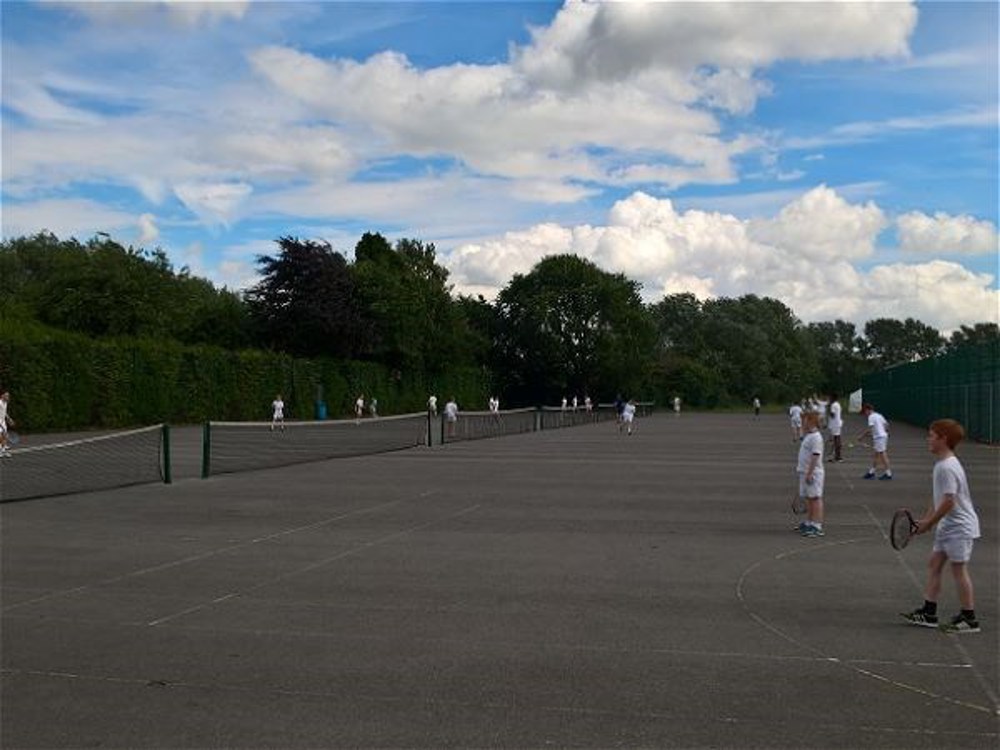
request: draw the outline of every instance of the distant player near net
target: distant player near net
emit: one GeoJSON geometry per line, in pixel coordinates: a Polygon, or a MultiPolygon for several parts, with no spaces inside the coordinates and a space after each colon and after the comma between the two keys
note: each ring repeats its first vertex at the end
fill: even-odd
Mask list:
{"type": "Polygon", "coordinates": [[[272,403],[272,415],[271,432],[278,426],[283,432],[284,428],[284,403],[281,395],[279,392],[272,403]]]}
{"type": "Polygon", "coordinates": [[[802,422],[804,434],[798,451],[797,470],[799,482],[799,494],[806,499],[807,519],[799,527],[801,535],[808,537],[823,537],[824,507],[823,495],[825,479],[825,472],[823,464],[823,455],[824,441],[819,429],[819,414],[811,411],[804,414],[802,422]]]}
{"type": "Polygon", "coordinates": [[[758,397],[754,397],[752,402],[752,406],[755,420],[759,419],[761,406],[761,402],[758,397]]]}
{"type": "Polygon", "coordinates": [[[681,400],[679,396],[675,396],[673,400],[673,410],[676,418],[680,416],[681,408],[681,400]]]}
{"type": "Polygon", "coordinates": [[[842,431],[843,427],[842,410],[837,393],[831,393],[829,396],[829,413],[827,425],[832,438],[834,453],[827,460],[840,462],[843,460],[842,455],[842,431]]]}
{"type": "Polygon", "coordinates": [[[885,471],[877,479],[882,480],[892,480],[893,476],[888,455],[888,447],[889,431],[888,422],[880,413],[876,412],[871,404],[866,403],[862,405],[862,414],[867,420],[867,427],[858,436],[856,440],[860,441],[870,435],[872,446],[872,461],[871,466],[863,478],[871,480],[876,479],[877,469],[881,465],[885,471]]]}
{"type": "Polygon", "coordinates": [[[932,476],[933,498],[926,513],[917,523],[915,534],[921,534],[935,528],[934,544],[928,563],[928,576],[924,594],[925,601],[921,607],[902,616],[911,623],[923,627],[938,627],[937,602],[941,587],[941,578],[945,564],[949,562],[958,593],[961,610],[949,623],[941,625],[941,629],[956,633],[970,633],[981,632],[974,610],[974,589],[968,570],[975,539],[980,538],[980,526],[964,470],[954,451],[964,435],[962,424],[950,419],[942,419],[931,423],[927,437],[928,449],[936,458],[932,476]]]}
{"type": "Polygon", "coordinates": [[[455,433],[459,410],[456,400],[453,396],[444,406],[444,417],[446,424],[447,436],[454,437],[455,433]]]}
{"type": "Polygon", "coordinates": [[[356,420],[360,420],[364,414],[365,401],[363,392],[357,396],[355,403],[355,414],[356,420]]]}
{"type": "Polygon", "coordinates": [[[0,457],[8,457],[11,455],[8,444],[8,426],[14,426],[14,420],[9,416],[8,411],[10,396],[9,391],[4,391],[0,396],[0,457]]]}
{"type": "Polygon", "coordinates": [[[789,409],[789,416],[793,443],[794,442],[802,439],[802,427],[803,407],[798,403],[793,403],[789,409]]]}
{"type": "Polygon", "coordinates": [[[628,435],[632,435],[634,416],[635,418],[636,406],[632,399],[625,403],[622,410],[621,421],[619,428],[619,432],[621,432],[624,426],[628,435]]]}
{"type": "Polygon", "coordinates": [[[437,395],[431,394],[428,398],[427,404],[428,412],[432,417],[436,417],[438,413],[437,400],[437,395]]]}

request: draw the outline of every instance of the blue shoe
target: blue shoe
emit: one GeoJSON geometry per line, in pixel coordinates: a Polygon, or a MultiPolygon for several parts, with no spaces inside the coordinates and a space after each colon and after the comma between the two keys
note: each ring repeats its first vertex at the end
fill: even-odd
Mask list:
{"type": "Polygon", "coordinates": [[[870,471],[863,475],[863,479],[870,480],[874,480],[876,477],[875,473],[871,471],[870,471]]]}
{"type": "Polygon", "coordinates": [[[881,481],[890,481],[894,478],[892,474],[884,474],[878,478],[881,481]]]}

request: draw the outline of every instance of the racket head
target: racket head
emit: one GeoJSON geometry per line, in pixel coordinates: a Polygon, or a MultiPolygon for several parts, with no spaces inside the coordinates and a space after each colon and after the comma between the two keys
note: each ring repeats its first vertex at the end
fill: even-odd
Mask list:
{"type": "Polygon", "coordinates": [[[20,443],[20,437],[18,433],[9,430],[6,434],[7,440],[7,444],[12,447],[20,443]]]}
{"type": "Polygon", "coordinates": [[[792,497],[791,506],[792,512],[796,515],[802,515],[806,513],[807,509],[807,504],[806,499],[801,495],[797,494],[792,497]]]}
{"type": "Polygon", "coordinates": [[[905,508],[899,508],[894,513],[890,526],[890,542],[893,548],[897,550],[902,550],[908,545],[916,528],[916,524],[909,510],[905,508]]]}

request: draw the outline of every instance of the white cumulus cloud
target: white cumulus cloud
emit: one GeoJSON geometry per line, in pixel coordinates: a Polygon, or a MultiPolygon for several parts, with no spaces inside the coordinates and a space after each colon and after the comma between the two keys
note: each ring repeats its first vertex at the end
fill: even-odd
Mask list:
{"type": "Polygon", "coordinates": [[[952,216],[942,212],[937,212],[932,216],[919,212],[910,212],[897,217],[897,225],[901,251],[914,253],[955,254],[975,254],[998,253],[998,236],[997,229],[991,222],[977,219],[967,215],[952,216]]]}
{"type": "Polygon", "coordinates": [[[805,322],[844,319],[860,324],[877,317],[914,317],[946,331],[965,323],[997,320],[1000,298],[991,275],[975,273],[957,264],[941,261],[917,264],[891,263],[864,269],[855,264],[872,256],[875,240],[887,223],[884,213],[875,203],[851,204],[828,186],[819,186],[792,200],[769,219],[744,220],[730,214],[695,210],[678,212],[671,201],[638,192],[614,205],[604,226],[542,224],[484,242],[464,244],[443,256],[458,290],[492,297],[516,273],[525,273],[547,255],[570,253],[589,259],[606,271],[620,273],[643,284],[643,297],[652,303],[667,294],[690,290],[700,298],[755,294],[780,299],[805,322]]]}

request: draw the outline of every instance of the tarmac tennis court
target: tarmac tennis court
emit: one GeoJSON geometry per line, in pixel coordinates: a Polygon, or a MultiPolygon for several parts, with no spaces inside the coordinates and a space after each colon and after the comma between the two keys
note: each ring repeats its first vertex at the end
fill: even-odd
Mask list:
{"type": "MultiPolygon", "coordinates": [[[[897,614],[921,603],[929,536],[897,554],[884,537],[894,508],[922,509],[929,500],[932,463],[921,429],[893,423],[890,450],[896,477],[891,483],[861,480],[869,456],[855,448],[842,464],[827,463],[827,536],[802,539],[790,509],[796,451],[785,416],[683,413],[638,419],[631,437],[607,423],[199,479],[175,469],[174,482],[2,504],[2,747],[7,748],[699,748],[996,748],[999,743],[998,451],[975,443],[959,447],[984,528],[971,565],[983,633],[955,636],[907,625],[897,614]]],[[[946,572],[939,610],[946,617],[958,610],[954,584],[946,572]]],[[[197,446],[180,444],[174,456],[197,456],[197,446]]],[[[861,429],[860,417],[849,416],[845,436],[861,429]]]]}

